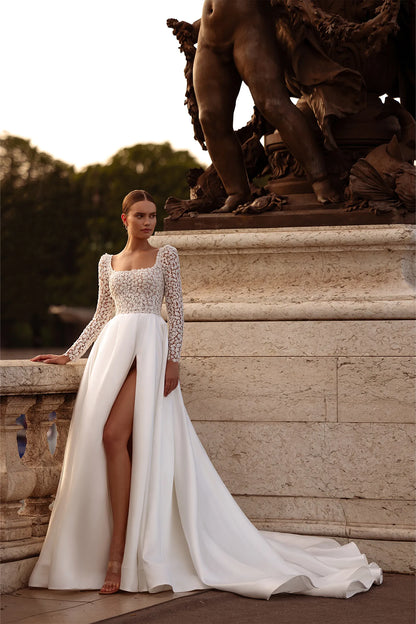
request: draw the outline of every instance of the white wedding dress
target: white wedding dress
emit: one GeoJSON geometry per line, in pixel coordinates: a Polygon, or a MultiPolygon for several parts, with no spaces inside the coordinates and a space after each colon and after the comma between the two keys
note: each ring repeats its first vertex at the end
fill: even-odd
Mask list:
{"type": "Polygon", "coordinates": [[[353,542],[340,546],[334,539],[258,531],[239,508],[211,463],[194,430],[183,403],[179,385],[169,396],[163,397],[166,359],[179,360],[183,325],[182,300],[178,255],[175,248],[167,245],[159,250],[154,267],[128,271],[113,271],[109,254],[102,256],[99,265],[99,298],[94,318],[67,353],[73,359],[79,358],[95,340],[80,386],[74,410],[61,477],[47,535],[39,559],[30,578],[30,586],[57,589],[97,589],[102,586],[106,572],[112,524],[102,432],[112,406],[134,360],[138,366],[134,413],[131,489],[125,552],[122,568],[121,589],[130,592],[154,592],[170,589],[176,592],[214,588],[256,598],[266,598],[281,592],[301,593],[318,596],[349,597],[382,582],[382,570],[374,563],[369,563],[353,542]],[[165,295],[169,328],[159,313],[165,295]]]}

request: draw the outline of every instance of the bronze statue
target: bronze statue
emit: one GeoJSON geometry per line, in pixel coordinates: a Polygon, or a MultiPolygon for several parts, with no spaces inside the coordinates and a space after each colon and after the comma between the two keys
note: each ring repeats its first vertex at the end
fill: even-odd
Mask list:
{"type": "MultiPolygon", "coordinates": [[[[236,99],[243,80],[249,87],[264,128],[277,129],[281,140],[287,147],[298,168],[306,173],[319,203],[339,202],[339,188],[335,189],[328,174],[327,150],[332,150],[338,163],[337,177],[347,180],[350,167],[340,155],[333,129],[335,120],[356,114],[366,108],[368,92],[379,95],[386,92],[393,96],[400,95],[408,109],[415,105],[409,70],[410,59],[399,62],[397,40],[406,48],[406,37],[397,38],[399,10],[407,12],[410,24],[415,0],[307,0],[205,0],[201,19],[193,24],[168,20],[186,55],[187,103],[195,127],[195,136],[203,146],[205,141],[212,161],[225,189],[226,199],[217,211],[230,212],[247,203],[251,195],[244,144],[233,131],[233,115],[236,99]],[[297,107],[291,102],[290,94],[300,98],[297,107]]],[[[170,197],[165,208],[169,211],[185,211],[187,207],[170,197]]],[[[200,210],[195,202],[187,209],[199,211],[212,210],[213,202],[204,202],[200,196],[200,210]]],[[[257,125],[256,139],[260,138],[257,125]]]]}
{"type": "Polygon", "coordinates": [[[415,150],[415,144],[416,122],[412,115],[407,111],[395,100],[387,97],[383,109],[383,114],[395,116],[400,121],[400,132],[394,135],[389,143],[379,145],[368,153],[365,158],[360,158],[352,167],[350,172],[349,183],[346,194],[350,199],[347,205],[353,209],[367,207],[377,212],[389,212],[393,209],[412,212],[415,208],[416,184],[416,169],[412,163],[416,157],[415,150]]]}

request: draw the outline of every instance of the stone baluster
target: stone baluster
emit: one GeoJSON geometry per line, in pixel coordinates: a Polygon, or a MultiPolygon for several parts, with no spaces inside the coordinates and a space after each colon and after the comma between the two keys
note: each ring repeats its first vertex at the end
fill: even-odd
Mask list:
{"type": "Polygon", "coordinates": [[[71,419],[73,408],[75,402],[76,394],[72,393],[73,394],[65,394],[62,402],[56,410],[57,414],[56,422],[57,428],[57,443],[54,457],[59,464],[62,465],[71,419]]]}
{"type": "Polygon", "coordinates": [[[33,549],[38,552],[38,545],[34,543],[32,535],[32,518],[19,515],[23,500],[32,495],[36,482],[36,475],[33,467],[24,463],[19,456],[17,441],[17,434],[22,428],[15,420],[22,414],[26,414],[36,402],[36,396],[12,396],[1,396],[0,441],[1,445],[0,482],[1,511],[0,524],[0,534],[1,540],[0,557],[1,585],[2,591],[12,591],[21,585],[20,580],[22,574],[26,578],[30,571],[33,549]]]}
{"type": "Polygon", "coordinates": [[[19,516],[18,512],[22,505],[21,501],[32,494],[36,481],[36,474],[32,467],[23,463],[19,456],[17,442],[17,434],[22,428],[15,420],[22,414],[26,414],[36,402],[36,396],[8,396],[1,398],[1,465],[0,469],[1,479],[1,506],[2,516],[0,522],[0,531],[1,541],[7,542],[31,537],[31,523],[29,519],[19,516]]]}
{"type": "Polygon", "coordinates": [[[50,506],[58,485],[61,468],[61,462],[50,453],[47,437],[51,422],[48,418],[50,413],[56,411],[63,401],[63,394],[39,395],[37,402],[28,411],[26,416],[27,424],[27,444],[26,451],[22,459],[23,463],[34,471],[36,475],[36,482],[30,496],[25,498],[24,504],[19,513],[23,516],[28,516],[32,518],[32,536],[43,537],[46,533],[50,515],[50,506]]]}
{"type": "MultiPolygon", "coordinates": [[[[54,459],[58,462],[61,469],[65,451],[72,414],[76,396],[75,394],[67,394],[59,406],[56,411],[57,415],[55,422],[57,429],[57,441],[54,455],[54,459]]],[[[55,492],[51,498],[55,499],[55,492]]]]}

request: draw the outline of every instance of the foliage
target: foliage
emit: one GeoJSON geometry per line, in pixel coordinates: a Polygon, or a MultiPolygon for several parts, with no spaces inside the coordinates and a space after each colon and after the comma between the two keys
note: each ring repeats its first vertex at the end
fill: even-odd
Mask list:
{"type": "Polygon", "coordinates": [[[26,139],[7,135],[0,139],[2,191],[2,327],[3,345],[10,347],[28,345],[42,347],[47,335],[52,343],[61,338],[56,333],[57,323],[47,314],[50,304],[62,304],[70,306],[94,306],[96,298],[98,257],[105,252],[119,252],[125,244],[125,232],[120,220],[121,202],[126,193],[135,188],[144,188],[152,194],[158,207],[158,229],[163,228],[163,205],[169,195],[187,195],[186,170],[199,165],[187,151],[174,151],[169,144],[141,144],[122,149],[105,164],[92,165],[77,173],[73,167],[41,152],[26,139]]]}

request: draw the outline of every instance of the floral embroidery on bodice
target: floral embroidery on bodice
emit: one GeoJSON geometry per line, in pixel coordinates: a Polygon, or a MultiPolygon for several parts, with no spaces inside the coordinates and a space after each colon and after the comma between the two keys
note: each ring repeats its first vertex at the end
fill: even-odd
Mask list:
{"type": "Polygon", "coordinates": [[[179,260],[177,250],[168,244],[159,249],[154,266],[124,271],[115,271],[111,266],[112,255],[104,254],[100,259],[98,267],[99,287],[97,307],[93,318],[76,341],[65,353],[72,360],[79,358],[96,339],[105,325],[115,314],[148,313],[160,315],[163,297],[165,298],[168,320],[168,360],[179,361],[183,334],[183,312],[182,295],[179,260]]]}
{"type": "Polygon", "coordinates": [[[140,312],[147,313],[160,314],[164,293],[164,289],[163,268],[159,260],[160,256],[158,252],[155,264],[151,267],[143,269],[135,269],[124,271],[114,271],[111,266],[111,255],[108,260],[109,268],[109,287],[110,293],[115,305],[115,314],[124,314],[140,312]]]}

